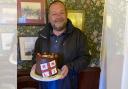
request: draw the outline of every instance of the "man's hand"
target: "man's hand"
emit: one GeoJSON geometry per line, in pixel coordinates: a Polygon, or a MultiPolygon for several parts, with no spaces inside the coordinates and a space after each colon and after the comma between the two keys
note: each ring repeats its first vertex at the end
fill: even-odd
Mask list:
{"type": "Polygon", "coordinates": [[[61,69],[62,79],[66,77],[68,73],[68,71],[69,71],[67,66],[65,64],[61,69]]]}

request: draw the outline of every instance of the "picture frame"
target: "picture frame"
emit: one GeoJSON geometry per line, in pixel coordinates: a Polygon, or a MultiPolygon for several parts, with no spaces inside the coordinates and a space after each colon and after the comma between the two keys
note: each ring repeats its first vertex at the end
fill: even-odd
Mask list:
{"type": "Polygon", "coordinates": [[[35,43],[37,39],[37,37],[19,37],[19,42],[20,52],[20,56],[21,60],[32,60],[32,54],[34,50],[35,43]]]}
{"type": "Polygon", "coordinates": [[[12,54],[14,52],[12,51],[14,46],[15,46],[15,40],[16,42],[15,36],[16,34],[12,32],[4,32],[0,33],[0,57],[4,56],[2,57],[7,56],[8,56],[12,54]],[[10,54],[10,52],[11,52],[11,53],[10,54]]]}
{"type": "Polygon", "coordinates": [[[84,21],[85,15],[83,10],[68,10],[67,17],[71,20],[73,25],[81,30],[83,30],[84,26],[84,23],[85,19],[84,21]]]}
{"type": "Polygon", "coordinates": [[[18,24],[29,25],[41,25],[46,24],[46,10],[45,12],[46,6],[46,0],[18,0],[17,6],[18,4],[17,9],[18,18],[17,20],[18,22],[17,21],[18,24]]]}
{"type": "Polygon", "coordinates": [[[15,33],[11,32],[3,32],[5,33],[1,33],[0,36],[0,42],[1,40],[0,44],[1,42],[0,49],[4,51],[8,51],[12,49],[10,48],[15,44],[13,44],[15,40],[14,41],[15,33]]]}

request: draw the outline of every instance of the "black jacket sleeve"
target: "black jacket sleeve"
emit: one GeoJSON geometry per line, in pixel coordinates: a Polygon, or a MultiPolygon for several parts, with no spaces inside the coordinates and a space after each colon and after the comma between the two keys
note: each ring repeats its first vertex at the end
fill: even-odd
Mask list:
{"type": "Polygon", "coordinates": [[[34,58],[36,58],[36,54],[40,52],[41,52],[40,42],[40,38],[38,38],[35,43],[34,51],[32,55],[32,60],[34,65],[36,63],[36,59],[34,58]]]}
{"type": "Polygon", "coordinates": [[[79,41],[77,42],[78,44],[78,49],[77,56],[74,60],[73,58],[73,61],[67,64],[68,68],[71,70],[75,71],[79,71],[85,68],[89,65],[91,58],[90,53],[89,55],[89,50],[86,36],[82,33],[79,35],[79,41]]]}

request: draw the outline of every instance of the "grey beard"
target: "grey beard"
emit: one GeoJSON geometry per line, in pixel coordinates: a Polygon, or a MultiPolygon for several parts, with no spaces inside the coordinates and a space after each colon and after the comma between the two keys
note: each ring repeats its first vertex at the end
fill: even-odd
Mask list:
{"type": "Polygon", "coordinates": [[[56,27],[54,23],[53,28],[53,29],[58,31],[62,31],[66,26],[64,25],[60,27],[56,27]]]}

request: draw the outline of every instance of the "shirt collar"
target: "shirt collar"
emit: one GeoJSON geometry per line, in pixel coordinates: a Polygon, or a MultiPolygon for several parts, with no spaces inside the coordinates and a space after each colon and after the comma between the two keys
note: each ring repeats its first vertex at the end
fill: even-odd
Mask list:
{"type": "MultiPolygon", "coordinates": [[[[53,29],[51,29],[50,32],[50,36],[55,36],[55,34],[53,34],[53,29]]],[[[67,31],[66,31],[64,32],[59,36],[61,36],[67,34],[67,31]]]]}

